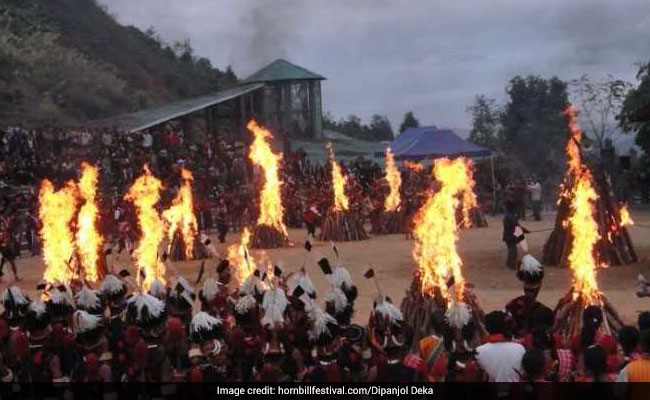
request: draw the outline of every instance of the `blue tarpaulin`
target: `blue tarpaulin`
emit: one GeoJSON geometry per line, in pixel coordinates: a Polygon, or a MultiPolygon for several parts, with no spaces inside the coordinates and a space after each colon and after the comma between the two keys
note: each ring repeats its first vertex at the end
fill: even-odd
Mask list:
{"type": "Polygon", "coordinates": [[[459,137],[452,131],[448,129],[439,129],[433,125],[428,127],[408,128],[392,142],[391,149],[397,160],[415,160],[432,159],[444,157],[456,157],[460,156],[471,157],[491,156],[491,150],[466,141],[459,137]]]}

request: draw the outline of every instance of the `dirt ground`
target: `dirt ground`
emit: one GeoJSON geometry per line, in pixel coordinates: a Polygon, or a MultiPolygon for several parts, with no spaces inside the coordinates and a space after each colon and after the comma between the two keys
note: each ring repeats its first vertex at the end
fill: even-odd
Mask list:
{"type": "MultiPolygon", "coordinates": [[[[411,281],[412,271],[416,266],[411,255],[413,241],[405,239],[404,235],[375,236],[361,242],[337,243],[343,264],[349,269],[353,280],[359,289],[355,319],[365,323],[375,292],[373,284],[362,277],[364,272],[371,265],[375,270],[377,279],[383,290],[396,302],[400,302],[411,281]]],[[[507,301],[522,292],[522,286],[513,273],[505,268],[506,249],[501,239],[501,221],[499,217],[488,217],[489,227],[462,230],[458,244],[460,253],[464,263],[463,272],[467,281],[475,285],[475,292],[483,309],[487,311],[503,308],[507,301]]],[[[639,299],[635,294],[637,276],[640,271],[650,278],[650,209],[631,209],[631,214],[637,225],[629,228],[640,262],[633,265],[606,268],[598,271],[599,286],[626,321],[632,323],[640,311],[650,310],[650,298],[639,299]]],[[[299,269],[304,262],[322,298],[325,292],[327,282],[315,263],[313,255],[308,257],[303,247],[306,234],[305,230],[290,230],[290,237],[294,247],[264,251],[271,259],[282,261],[285,266],[285,273],[299,269]]],[[[571,286],[571,270],[548,267],[539,300],[552,308],[571,286]]],[[[41,258],[25,256],[17,261],[22,286],[32,291],[42,276],[43,266],[41,258]]],[[[540,260],[543,245],[550,231],[536,232],[527,236],[531,253],[540,260]]],[[[196,279],[200,261],[174,263],[177,269],[192,282],[196,279]]],[[[523,221],[522,225],[533,231],[544,230],[553,227],[554,213],[543,214],[543,222],[523,221]]],[[[238,242],[239,234],[228,234],[226,245],[218,245],[219,252],[224,256],[228,245],[238,242]]],[[[315,242],[315,251],[333,257],[329,243],[315,242]]],[[[115,260],[116,269],[133,267],[122,254],[122,260],[115,260]]],[[[214,267],[217,261],[209,261],[207,265],[214,267]]],[[[261,251],[252,250],[257,257],[261,251]]]]}

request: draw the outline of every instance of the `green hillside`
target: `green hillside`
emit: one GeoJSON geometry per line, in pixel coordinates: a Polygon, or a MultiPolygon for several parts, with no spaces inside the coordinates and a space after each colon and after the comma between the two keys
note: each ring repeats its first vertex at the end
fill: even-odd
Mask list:
{"type": "Polygon", "coordinates": [[[135,27],[119,25],[101,6],[91,0],[1,0],[0,6],[0,124],[20,123],[33,126],[41,126],[52,123],[72,124],[137,110],[176,99],[199,95],[228,87],[236,83],[236,78],[230,69],[222,71],[212,67],[209,60],[195,56],[188,44],[170,46],[161,42],[153,31],[143,32],[135,27]]]}

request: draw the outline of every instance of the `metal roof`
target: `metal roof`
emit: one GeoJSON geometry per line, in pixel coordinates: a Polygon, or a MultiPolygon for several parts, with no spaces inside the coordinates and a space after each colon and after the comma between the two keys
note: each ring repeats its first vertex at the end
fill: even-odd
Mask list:
{"type": "Polygon", "coordinates": [[[194,112],[229,100],[258,89],[264,86],[264,83],[254,83],[241,85],[229,89],[218,91],[214,93],[198,97],[181,100],[169,103],[159,107],[143,110],[129,114],[125,114],[101,120],[92,122],[92,126],[116,127],[121,131],[131,133],[152,127],[165,122],[194,112]]]}
{"type": "Polygon", "coordinates": [[[295,80],[322,80],[327,79],[322,76],[297,65],[291,63],[283,59],[278,59],[265,67],[254,73],[247,78],[243,80],[243,83],[264,82],[295,80]]]}
{"type": "MultiPolygon", "coordinates": [[[[390,144],[389,142],[373,142],[354,139],[350,140],[331,140],[336,159],[353,160],[360,156],[381,164],[383,159],[375,159],[377,154],[382,154],[390,144]]],[[[294,139],[290,139],[292,150],[303,149],[307,155],[312,160],[323,161],[327,160],[326,141],[315,141],[294,139]]]]}

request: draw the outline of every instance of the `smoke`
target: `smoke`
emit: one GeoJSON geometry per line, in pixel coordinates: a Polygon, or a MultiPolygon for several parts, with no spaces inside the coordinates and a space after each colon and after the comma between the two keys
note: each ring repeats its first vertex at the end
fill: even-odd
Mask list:
{"type": "Polygon", "coordinates": [[[237,67],[241,72],[243,78],[258,69],[279,58],[291,59],[290,48],[301,45],[298,33],[300,26],[307,20],[306,16],[304,2],[300,0],[263,0],[252,2],[241,2],[240,21],[243,29],[247,30],[246,40],[240,43],[240,51],[235,52],[233,59],[238,61],[237,67]]]}

